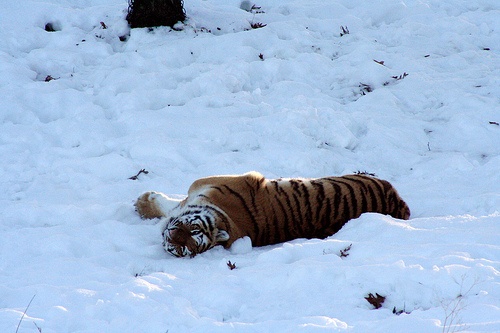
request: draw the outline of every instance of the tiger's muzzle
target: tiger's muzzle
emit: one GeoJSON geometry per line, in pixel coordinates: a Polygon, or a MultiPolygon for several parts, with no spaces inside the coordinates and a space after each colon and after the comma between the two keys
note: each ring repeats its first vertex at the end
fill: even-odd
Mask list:
{"type": "Polygon", "coordinates": [[[164,235],[164,246],[167,251],[177,256],[181,257],[189,255],[190,257],[194,257],[198,252],[196,241],[191,237],[191,231],[184,225],[179,225],[174,228],[166,229],[164,235]],[[170,251],[175,248],[175,252],[170,251]]]}

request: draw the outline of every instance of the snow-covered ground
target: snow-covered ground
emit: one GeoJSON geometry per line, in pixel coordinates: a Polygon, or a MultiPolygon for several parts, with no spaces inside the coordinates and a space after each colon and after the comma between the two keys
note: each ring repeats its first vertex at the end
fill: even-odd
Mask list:
{"type": "Polygon", "coordinates": [[[500,2],[494,0],[322,1],[318,0],[262,1],[250,12],[240,9],[240,0],[185,0],[188,20],[180,32],[165,28],[132,30],[127,40],[126,0],[22,0],[3,2],[0,17],[0,332],[305,332],[328,331],[353,332],[500,332],[500,2]],[[253,248],[245,238],[228,250],[216,248],[191,259],[172,258],[161,248],[161,230],[155,221],[143,221],[134,213],[133,202],[145,190],[156,190],[172,195],[183,195],[192,181],[202,176],[246,172],[254,169],[269,177],[313,177],[367,171],[392,182],[412,209],[412,220],[402,221],[371,213],[348,223],[339,233],[325,240],[298,240],[274,246],[253,248]],[[371,293],[386,297],[378,310],[364,299],[371,293]],[[57,32],[44,31],[49,21],[57,32]],[[142,168],[149,172],[131,180],[142,168]],[[230,271],[228,261],[237,267],[230,271]]]}

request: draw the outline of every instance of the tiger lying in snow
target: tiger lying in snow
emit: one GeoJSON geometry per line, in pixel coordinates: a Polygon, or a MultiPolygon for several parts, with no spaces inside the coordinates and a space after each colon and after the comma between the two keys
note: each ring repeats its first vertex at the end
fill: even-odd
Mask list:
{"type": "Polygon", "coordinates": [[[410,215],[409,208],[389,182],[364,175],[353,175],[312,179],[283,179],[269,180],[257,172],[251,172],[243,175],[227,176],[216,176],[198,179],[190,186],[187,198],[179,202],[172,208],[172,200],[159,192],[147,192],[140,196],[135,204],[137,211],[142,218],[164,217],[163,245],[166,251],[177,257],[192,256],[201,253],[217,245],[222,245],[227,248],[237,239],[246,236],[250,238],[253,246],[261,246],[279,243],[298,238],[323,238],[333,235],[348,221],[358,217],[365,212],[373,212],[390,215],[399,219],[408,219],[410,215]]]}

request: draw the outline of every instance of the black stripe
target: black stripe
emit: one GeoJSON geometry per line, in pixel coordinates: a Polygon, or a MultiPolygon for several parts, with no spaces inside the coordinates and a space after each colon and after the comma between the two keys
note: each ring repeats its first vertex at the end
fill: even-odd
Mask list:
{"type": "MultiPolygon", "coordinates": [[[[250,197],[251,205],[253,209],[251,210],[257,217],[263,214],[259,214],[260,206],[259,208],[256,202],[256,196],[257,190],[254,185],[247,180],[245,180],[245,182],[249,191],[250,197]]],[[[264,237],[268,236],[264,226],[264,230],[261,230],[260,226],[256,224],[258,223],[254,217],[253,220],[255,224],[256,225],[254,229],[256,233],[256,239],[262,239],[262,237],[264,237]]]]}
{"type": "Polygon", "coordinates": [[[236,191],[232,189],[228,186],[224,184],[224,188],[228,191],[233,195],[238,198],[242,205],[245,210],[249,216],[251,220],[253,229],[254,231],[254,235],[259,235],[259,228],[257,224],[256,219],[250,208],[247,204],[245,199],[236,191]]]}
{"type": "Polygon", "coordinates": [[[376,201],[376,205],[371,208],[373,208],[373,212],[377,212],[383,214],[387,214],[387,206],[385,194],[385,191],[382,184],[380,180],[375,178],[369,177],[364,177],[365,180],[369,182],[372,186],[370,186],[374,191],[375,192],[372,197],[372,203],[376,201]]]}
{"type": "Polygon", "coordinates": [[[390,196],[387,200],[393,203],[393,210],[389,212],[388,213],[392,216],[397,218],[398,213],[399,209],[399,200],[396,195],[394,191],[390,191],[390,196]]]}
{"type": "MultiPolygon", "coordinates": [[[[273,201],[270,206],[272,207],[274,215],[272,221],[269,222],[272,226],[275,232],[273,238],[274,240],[273,244],[282,242],[287,236],[288,231],[285,225],[287,223],[286,218],[286,211],[284,207],[281,203],[278,197],[278,193],[279,187],[278,180],[269,181],[272,185],[274,192],[269,191],[269,198],[272,198],[273,201]],[[281,216],[285,217],[282,222],[277,213],[274,208],[276,203],[279,206],[281,211],[281,216]],[[283,222],[283,226],[281,225],[283,222]]],[[[269,234],[269,236],[269,241],[271,238],[269,234]]],[[[268,188],[272,188],[269,185],[268,188]]]]}
{"type": "Polygon", "coordinates": [[[347,208],[347,212],[345,211],[344,212],[344,216],[348,216],[348,219],[354,218],[358,212],[358,202],[354,190],[354,188],[347,178],[344,182],[342,178],[326,178],[332,186],[339,185],[340,187],[344,187],[341,192],[344,200],[348,199],[348,205],[344,204],[344,210],[347,208]],[[344,188],[346,188],[349,193],[345,193],[344,188]]]}
{"type": "Polygon", "coordinates": [[[352,216],[350,213],[349,204],[349,200],[348,200],[346,195],[344,195],[343,198],[343,217],[341,223],[344,224],[352,218],[352,216]]]}
{"type": "MultiPolygon", "coordinates": [[[[284,197],[287,209],[291,218],[292,226],[292,228],[288,228],[290,227],[290,221],[288,218],[288,213],[287,216],[287,221],[288,219],[287,227],[288,231],[293,230],[293,233],[292,238],[295,238],[296,235],[295,228],[298,224],[298,222],[295,214],[294,213],[293,207],[291,202],[290,197],[282,185],[279,188],[279,197],[282,198],[284,197]]],[[[290,238],[286,239],[289,240],[290,238]]]]}
{"type": "Polygon", "coordinates": [[[203,212],[203,208],[206,206],[198,205],[189,205],[183,211],[181,215],[178,216],[181,216],[191,214],[198,214],[202,212],[203,212]]]}
{"type": "Polygon", "coordinates": [[[216,225],[218,221],[222,223],[224,227],[220,229],[224,229],[227,233],[231,235],[232,231],[231,229],[231,225],[228,219],[226,214],[216,210],[217,215],[218,217],[216,220],[216,225]]]}
{"type": "Polygon", "coordinates": [[[208,214],[212,214],[215,219],[210,218],[209,230],[213,232],[217,225],[217,222],[221,222],[224,226],[224,230],[225,230],[229,233],[231,228],[229,221],[224,212],[220,208],[212,206],[207,205],[201,206],[197,206],[193,205],[188,207],[192,209],[197,208],[196,210],[189,210],[182,213],[179,217],[184,217],[188,215],[198,215],[203,214],[204,217],[208,210],[208,214]]]}
{"type": "Polygon", "coordinates": [[[206,195],[204,194],[199,194],[198,196],[197,194],[197,199],[198,197],[203,198],[209,200],[211,199],[206,195]]]}
{"type": "Polygon", "coordinates": [[[322,231],[321,233],[327,233],[327,229],[330,229],[333,223],[332,222],[332,208],[334,209],[331,202],[330,198],[326,198],[326,208],[321,221],[322,231]]]}
{"type": "MultiPolygon", "coordinates": [[[[278,219],[276,215],[274,215],[273,218],[272,224],[274,227],[274,233],[273,242],[271,243],[269,242],[269,244],[273,244],[279,243],[283,241],[283,239],[281,235],[281,227],[278,225],[280,224],[278,219]]],[[[285,234],[284,232],[283,237],[286,237],[286,233],[285,234]]],[[[269,237],[268,240],[270,241],[271,237],[269,237]]]]}
{"type": "Polygon", "coordinates": [[[352,211],[350,211],[350,219],[353,218],[357,217],[360,215],[358,205],[358,199],[355,193],[354,188],[351,183],[346,182],[345,185],[347,188],[349,192],[350,206],[352,209],[352,211]]]}
{"type": "Polygon", "coordinates": [[[313,187],[315,190],[316,194],[316,198],[317,204],[314,221],[319,221],[320,219],[320,214],[323,207],[325,195],[324,186],[321,181],[317,181],[313,180],[310,182],[313,187]]]}
{"type": "Polygon", "coordinates": [[[330,181],[329,183],[333,188],[334,195],[333,196],[333,205],[332,203],[333,208],[332,217],[335,222],[339,217],[339,212],[341,211],[340,207],[343,192],[341,186],[334,181],[330,181]]]}
{"type": "Polygon", "coordinates": [[[277,192],[279,191],[279,180],[275,180],[271,182],[273,183],[276,193],[277,192]]]}
{"type": "Polygon", "coordinates": [[[309,188],[303,183],[305,182],[301,182],[301,188],[303,193],[306,211],[305,215],[305,219],[304,223],[308,225],[308,226],[311,230],[315,229],[312,227],[314,226],[312,218],[312,211],[311,206],[309,188]]]}
{"type": "Polygon", "coordinates": [[[282,212],[283,220],[281,221],[283,224],[282,228],[279,228],[280,220],[276,217],[273,222],[279,229],[283,231],[283,234],[284,238],[281,238],[280,241],[281,242],[291,239],[291,235],[289,229],[289,223],[290,223],[287,215],[287,211],[285,207],[281,201],[279,196],[277,195],[276,194],[274,199],[279,206],[282,212]]]}
{"type": "Polygon", "coordinates": [[[290,180],[290,183],[293,191],[292,194],[296,208],[296,223],[295,227],[297,232],[302,235],[304,234],[304,229],[305,223],[303,219],[303,215],[302,211],[301,202],[300,198],[304,195],[301,191],[300,184],[303,183],[299,180],[290,180]]]}
{"type": "Polygon", "coordinates": [[[370,211],[372,212],[376,212],[378,207],[378,204],[377,195],[375,194],[373,186],[367,186],[368,195],[371,200],[370,199],[371,203],[370,211]]]}
{"type": "Polygon", "coordinates": [[[224,192],[222,188],[218,186],[211,186],[210,188],[214,189],[218,191],[222,194],[224,194],[224,192]]]}
{"type": "Polygon", "coordinates": [[[360,196],[361,202],[361,209],[360,213],[363,213],[368,211],[367,192],[367,184],[364,180],[364,178],[357,177],[353,177],[345,176],[347,177],[343,177],[353,182],[357,185],[356,188],[359,189],[360,196]]]}
{"type": "Polygon", "coordinates": [[[274,216],[273,223],[276,230],[283,231],[279,233],[280,237],[280,242],[282,242],[293,238],[290,232],[290,220],[286,203],[283,203],[281,193],[282,189],[279,183],[282,180],[274,180],[273,183],[275,192],[274,197],[274,203],[278,205],[281,211],[281,219],[278,214],[274,216]]]}
{"type": "MultiPolygon", "coordinates": [[[[273,204],[270,204],[269,206],[272,212],[271,216],[267,211],[265,218],[265,224],[267,232],[267,238],[268,244],[275,244],[280,242],[281,240],[279,223],[277,221],[277,214],[273,204]],[[273,231],[271,235],[271,227],[273,231]],[[272,237],[272,242],[271,240],[272,237]]],[[[270,190],[270,186],[265,186],[266,194],[266,198],[272,198],[273,194],[271,194],[270,190]]]]}

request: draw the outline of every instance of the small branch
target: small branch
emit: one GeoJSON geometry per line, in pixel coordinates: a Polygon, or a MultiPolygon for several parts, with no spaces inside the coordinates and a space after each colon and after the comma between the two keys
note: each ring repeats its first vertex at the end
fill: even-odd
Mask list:
{"type": "Polygon", "coordinates": [[[402,314],[402,313],[409,314],[411,313],[409,312],[407,312],[405,308],[405,304],[402,310],[397,310],[395,306],[394,307],[392,311],[392,313],[398,316],[402,314]]]}
{"type": "Polygon", "coordinates": [[[359,171],[353,172],[357,175],[366,175],[374,177],[376,177],[376,174],[375,173],[371,173],[366,171],[362,171],[358,170],[359,171]]]}
{"type": "Polygon", "coordinates": [[[142,277],[144,274],[147,267],[146,265],[141,271],[141,272],[135,274],[136,279],[138,277],[142,277]]]}
{"type": "Polygon", "coordinates": [[[365,93],[369,93],[372,92],[374,88],[368,84],[362,83],[360,82],[359,86],[357,87],[361,88],[360,91],[363,96],[367,94],[365,93]]]}
{"type": "Polygon", "coordinates": [[[350,244],[350,245],[345,248],[346,249],[340,250],[340,257],[343,258],[349,256],[349,253],[347,253],[351,250],[352,244],[350,244]]]}
{"type": "Polygon", "coordinates": [[[256,14],[260,14],[265,13],[261,8],[261,7],[254,4],[251,8],[250,11],[251,12],[256,14]]]}
{"type": "Polygon", "coordinates": [[[20,327],[21,323],[29,308],[32,302],[36,295],[35,293],[31,299],[22,315],[18,324],[15,332],[18,333],[18,331],[20,327]]]}
{"type": "Polygon", "coordinates": [[[137,180],[139,175],[143,173],[146,174],[150,173],[147,170],[143,169],[141,169],[137,174],[133,176],[128,178],[128,179],[133,180],[137,180]]]}
{"type": "Polygon", "coordinates": [[[394,81],[398,81],[402,80],[408,76],[409,74],[405,72],[404,73],[400,75],[392,76],[390,77],[394,80],[391,82],[392,81],[387,81],[383,83],[383,86],[387,86],[394,82],[394,81]]]}
{"type": "Polygon", "coordinates": [[[467,325],[463,324],[461,316],[461,312],[468,306],[465,303],[465,298],[469,295],[471,291],[479,282],[478,278],[476,277],[468,289],[464,291],[464,284],[467,277],[464,273],[461,278],[461,282],[455,281],[460,287],[459,292],[455,299],[448,302],[441,300],[441,306],[445,312],[445,316],[443,324],[442,333],[451,333],[456,332],[463,331],[468,329],[467,325]]]}
{"type": "Polygon", "coordinates": [[[227,265],[230,270],[232,270],[236,269],[236,265],[235,263],[231,263],[231,261],[229,261],[228,260],[227,265]]]}
{"type": "Polygon", "coordinates": [[[45,79],[43,80],[46,82],[50,82],[50,81],[59,79],[60,78],[55,78],[50,75],[47,75],[45,79]]]}
{"type": "Polygon", "coordinates": [[[405,77],[409,75],[408,73],[404,72],[404,73],[398,76],[392,76],[393,79],[397,80],[401,80],[405,78],[405,77]]]}
{"type": "Polygon", "coordinates": [[[347,26],[343,27],[345,26],[341,26],[340,28],[341,30],[340,37],[344,36],[345,35],[350,34],[349,30],[347,26]]]}
{"type": "Polygon", "coordinates": [[[265,27],[266,26],[268,25],[260,22],[253,22],[250,24],[252,29],[256,29],[265,27]]]}

